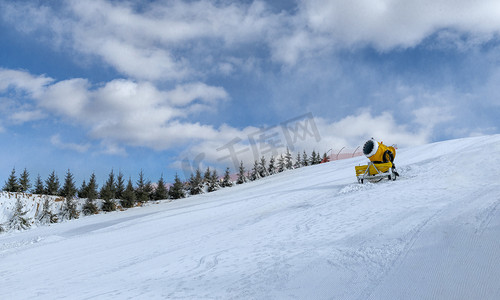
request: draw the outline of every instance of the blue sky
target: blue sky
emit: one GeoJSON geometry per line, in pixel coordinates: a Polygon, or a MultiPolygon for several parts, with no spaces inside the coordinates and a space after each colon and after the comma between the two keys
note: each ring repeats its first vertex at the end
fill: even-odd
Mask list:
{"type": "Polygon", "coordinates": [[[0,181],[5,181],[14,166],[18,172],[27,167],[34,179],[38,173],[44,180],[53,169],[62,177],[69,167],[79,183],[94,171],[102,183],[112,168],[135,180],[141,168],[149,179],[156,181],[162,173],[169,182],[176,172],[184,174],[182,161],[188,157],[190,166],[234,167],[224,147],[235,140],[238,158],[251,164],[255,156],[281,153],[287,145],[297,151],[355,148],[371,137],[402,147],[467,136],[498,133],[500,124],[500,4],[496,1],[387,1],[218,1],[6,1],[0,0],[0,181]],[[290,120],[315,127],[318,134],[309,134],[289,145],[280,126],[290,120]],[[274,132],[277,148],[272,151],[250,151],[250,138],[262,132],[269,136],[274,132]]]}

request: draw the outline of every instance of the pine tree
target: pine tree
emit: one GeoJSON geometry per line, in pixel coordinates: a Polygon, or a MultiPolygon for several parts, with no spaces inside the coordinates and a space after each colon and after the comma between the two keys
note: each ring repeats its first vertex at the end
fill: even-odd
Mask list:
{"type": "Polygon", "coordinates": [[[86,198],[87,198],[87,185],[85,179],[84,179],[80,188],[78,191],[78,197],[83,199],[86,198]]]}
{"type": "Polygon", "coordinates": [[[31,226],[30,221],[29,219],[24,216],[27,214],[27,211],[23,211],[24,208],[19,198],[17,198],[16,203],[16,207],[13,215],[9,221],[8,228],[16,230],[23,230],[27,229],[31,226]]]}
{"type": "Polygon", "coordinates": [[[302,166],[304,167],[309,165],[309,159],[306,152],[304,151],[306,150],[304,150],[302,158],[302,166]]]}
{"type": "Polygon", "coordinates": [[[284,160],[284,165],[285,169],[289,170],[293,169],[293,163],[292,156],[287,146],[284,160]]]}
{"type": "Polygon", "coordinates": [[[45,194],[49,195],[53,195],[55,196],[59,195],[59,189],[60,185],[58,177],[55,172],[54,170],[49,176],[46,181],[45,183],[46,189],[45,194]]]}
{"type": "Polygon", "coordinates": [[[259,174],[261,178],[266,177],[268,174],[266,167],[266,160],[264,156],[262,156],[260,160],[259,170],[259,174]]]}
{"type": "Polygon", "coordinates": [[[327,154],[326,151],[323,155],[323,157],[321,161],[325,162],[329,162],[330,160],[330,159],[327,154]]]}
{"type": "Polygon", "coordinates": [[[122,207],[127,208],[133,207],[136,199],[136,195],[130,176],[126,188],[123,194],[122,200],[120,202],[122,206],[122,207]]]}
{"type": "Polygon", "coordinates": [[[77,191],[74,181],[73,176],[69,169],[68,170],[65,177],[65,181],[63,186],[60,192],[60,195],[67,198],[73,198],[75,195],[77,191]]]}
{"type": "Polygon", "coordinates": [[[159,180],[158,180],[154,195],[154,200],[163,200],[168,198],[168,192],[166,188],[165,183],[163,178],[163,174],[162,174],[159,180]]]}
{"type": "Polygon", "coordinates": [[[102,206],[102,210],[106,212],[108,212],[116,210],[116,205],[113,199],[117,198],[116,197],[116,186],[113,169],[111,171],[105,184],[102,188],[100,193],[103,200],[102,206]]]}
{"type": "Polygon", "coordinates": [[[50,209],[50,201],[48,196],[44,196],[45,198],[43,206],[42,212],[38,218],[38,221],[43,224],[53,223],[57,223],[58,222],[58,218],[57,214],[52,213],[50,209]]]}
{"type": "Polygon", "coordinates": [[[70,220],[72,219],[76,219],[79,217],[79,213],[77,210],[77,205],[76,201],[74,197],[77,191],[74,181],[73,176],[69,169],[68,170],[65,177],[65,181],[60,193],[61,196],[65,197],[65,200],[62,213],[62,217],[70,220]]]}
{"type": "Polygon", "coordinates": [[[117,177],[116,182],[116,193],[115,197],[118,199],[122,199],[124,191],[125,191],[125,185],[123,177],[123,173],[120,171],[117,177]]]}
{"type": "Polygon", "coordinates": [[[35,188],[34,193],[39,195],[44,194],[45,190],[44,187],[43,182],[39,174],[38,173],[37,179],[35,184],[35,188]]]}
{"type": "Polygon", "coordinates": [[[87,198],[90,199],[94,200],[97,199],[98,195],[97,189],[98,191],[98,186],[96,181],[96,177],[94,173],[92,173],[90,177],[89,182],[87,186],[87,198]]]}
{"type": "Polygon", "coordinates": [[[267,170],[269,175],[272,175],[276,173],[275,159],[272,155],[269,162],[268,170],[267,170]]]}
{"type": "Polygon", "coordinates": [[[72,197],[66,197],[64,203],[63,208],[61,212],[61,218],[70,220],[79,218],[79,213],[77,209],[77,205],[76,200],[72,197]]]}
{"type": "Polygon", "coordinates": [[[19,191],[24,193],[28,192],[31,188],[31,185],[29,177],[29,173],[26,168],[25,168],[19,179],[19,191]]]}
{"type": "Polygon", "coordinates": [[[285,169],[285,163],[283,155],[280,155],[279,159],[278,157],[277,166],[277,172],[279,173],[284,171],[285,169]]]}
{"type": "Polygon", "coordinates": [[[177,174],[176,173],[174,180],[174,184],[170,187],[169,191],[169,195],[171,199],[177,199],[184,198],[185,196],[184,189],[184,185],[180,180],[177,174]]]}
{"type": "Polygon", "coordinates": [[[101,189],[100,194],[101,198],[106,201],[107,200],[115,199],[116,197],[116,187],[115,178],[113,170],[111,170],[107,180],[104,185],[101,189]]]}
{"type": "Polygon", "coordinates": [[[97,199],[98,194],[97,189],[97,185],[95,175],[96,174],[92,173],[90,178],[89,183],[85,188],[85,198],[87,198],[82,210],[85,215],[90,215],[99,213],[98,212],[98,208],[96,204],[95,203],[95,199],[97,199]]]}
{"type": "Polygon", "coordinates": [[[10,192],[18,192],[20,188],[17,178],[15,174],[15,168],[12,169],[11,174],[8,179],[5,183],[4,188],[3,186],[3,191],[10,192]]]}
{"type": "Polygon", "coordinates": [[[245,168],[242,161],[241,160],[240,164],[238,176],[236,183],[237,184],[242,184],[246,182],[245,172],[245,168]]]}
{"type": "Polygon", "coordinates": [[[146,190],[146,182],[144,178],[143,170],[141,168],[141,170],[139,174],[139,178],[136,183],[137,184],[136,193],[136,197],[137,201],[141,202],[145,202],[149,200],[148,194],[146,190]]]}
{"type": "Polygon", "coordinates": [[[147,181],[144,187],[144,192],[146,196],[148,201],[154,199],[154,189],[152,184],[150,180],[147,180],[147,181]]]}
{"type": "Polygon", "coordinates": [[[204,174],[203,179],[203,184],[204,184],[208,185],[210,182],[212,173],[209,167],[208,166],[204,174]]]}
{"type": "Polygon", "coordinates": [[[218,175],[216,170],[214,169],[211,175],[210,175],[208,187],[208,192],[212,192],[217,190],[220,188],[218,175]]]}
{"type": "Polygon", "coordinates": [[[258,179],[260,179],[259,170],[259,165],[257,161],[255,159],[253,167],[250,173],[249,179],[252,181],[254,181],[258,179]]]}
{"type": "Polygon", "coordinates": [[[220,185],[224,188],[227,187],[231,187],[233,184],[231,180],[230,174],[230,170],[227,166],[224,177],[223,178],[222,185],[220,185]]]}
{"type": "Polygon", "coordinates": [[[203,181],[200,169],[197,169],[196,171],[196,175],[191,174],[190,183],[190,195],[197,195],[202,193],[203,191],[202,187],[203,181]]]}
{"type": "Polygon", "coordinates": [[[300,168],[302,166],[302,162],[300,154],[300,152],[298,152],[297,155],[296,162],[295,160],[294,167],[295,169],[300,168]]]}
{"type": "Polygon", "coordinates": [[[313,150],[312,154],[311,155],[310,164],[313,165],[319,164],[321,162],[321,158],[320,154],[313,150]]]}

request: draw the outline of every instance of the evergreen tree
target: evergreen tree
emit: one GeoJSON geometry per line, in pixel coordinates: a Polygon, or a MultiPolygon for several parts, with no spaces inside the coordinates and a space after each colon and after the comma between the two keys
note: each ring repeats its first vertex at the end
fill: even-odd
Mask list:
{"type": "Polygon", "coordinates": [[[130,176],[126,188],[123,194],[122,200],[120,201],[122,206],[122,207],[127,208],[133,207],[136,199],[136,194],[134,190],[132,183],[130,176]]]}
{"type": "Polygon", "coordinates": [[[319,164],[321,162],[321,158],[320,154],[313,150],[312,154],[311,155],[310,164],[313,165],[319,164]]]}
{"type": "Polygon", "coordinates": [[[166,188],[165,183],[163,178],[163,174],[162,174],[159,180],[158,180],[154,195],[154,200],[163,200],[168,198],[168,192],[166,188]]]}
{"type": "Polygon", "coordinates": [[[323,155],[323,157],[321,161],[328,162],[330,161],[330,159],[327,154],[326,151],[323,155]]]}
{"type": "Polygon", "coordinates": [[[309,159],[306,152],[304,151],[306,150],[304,150],[302,158],[302,166],[304,167],[309,165],[309,159]]]}
{"type": "Polygon", "coordinates": [[[114,199],[116,198],[116,187],[115,178],[113,170],[111,170],[107,180],[104,185],[101,189],[100,194],[101,197],[104,201],[114,199]]]}
{"type": "Polygon", "coordinates": [[[35,188],[34,193],[39,195],[44,194],[45,190],[44,187],[43,182],[39,174],[38,173],[37,179],[35,184],[35,188]]]}
{"type": "Polygon", "coordinates": [[[190,183],[190,195],[197,195],[202,193],[203,192],[202,183],[203,185],[203,180],[202,178],[200,169],[198,168],[196,171],[196,175],[191,174],[190,183]]]}
{"type": "Polygon", "coordinates": [[[89,182],[87,186],[87,195],[86,195],[88,199],[92,199],[93,200],[97,199],[98,195],[97,189],[98,191],[98,186],[96,181],[96,177],[94,173],[92,173],[90,177],[89,182]]]}
{"type": "Polygon", "coordinates": [[[279,159],[278,157],[277,166],[277,172],[279,173],[284,171],[285,169],[285,161],[283,155],[280,155],[279,159]]]}
{"type": "Polygon", "coordinates": [[[19,179],[19,191],[24,193],[28,192],[31,188],[31,185],[29,177],[29,173],[26,168],[25,168],[19,179]]]}
{"type": "Polygon", "coordinates": [[[44,196],[45,200],[44,201],[43,208],[42,212],[38,218],[38,221],[44,224],[51,223],[56,223],[58,222],[58,218],[57,214],[52,213],[50,209],[50,201],[48,196],[44,196]]]}
{"type": "Polygon", "coordinates": [[[268,174],[266,166],[266,160],[264,156],[262,156],[260,160],[259,170],[259,174],[261,178],[266,177],[268,174]]]}
{"type": "Polygon", "coordinates": [[[254,180],[260,179],[259,168],[259,164],[256,159],[254,162],[254,164],[249,177],[251,181],[256,181],[254,180]]]}
{"type": "Polygon", "coordinates": [[[49,195],[53,195],[55,196],[59,195],[59,189],[60,185],[58,176],[56,174],[54,170],[49,176],[45,182],[46,189],[45,194],[49,195]]]}
{"type": "Polygon", "coordinates": [[[117,198],[116,197],[116,186],[114,174],[113,170],[112,169],[105,184],[102,188],[100,193],[103,200],[102,206],[102,210],[106,212],[115,211],[116,209],[116,205],[113,199],[117,198]]]}
{"type": "Polygon", "coordinates": [[[237,184],[242,184],[246,182],[245,172],[245,168],[242,161],[241,160],[240,164],[238,176],[236,183],[237,184]]]}
{"type": "Polygon", "coordinates": [[[295,169],[300,168],[302,166],[302,162],[300,154],[300,152],[298,152],[297,155],[296,162],[295,160],[294,167],[295,169]]]}
{"type": "Polygon", "coordinates": [[[30,221],[29,219],[25,217],[28,211],[23,211],[24,208],[19,198],[17,198],[16,203],[16,207],[13,215],[9,221],[8,228],[16,230],[23,230],[27,229],[31,226],[30,221]]]}
{"type": "Polygon", "coordinates": [[[208,192],[212,192],[217,190],[220,188],[218,175],[216,170],[214,169],[209,179],[208,190],[208,192]]]}
{"type": "Polygon", "coordinates": [[[150,180],[147,180],[147,181],[144,187],[144,192],[147,197],[147,200],[153,200],[154,198],[154,189],[152,184],[150,180]]]}
{"type": "Polygon", "coordinates": [[[11,174],[8,179],[5,183],[4,188],[3,186],[3,191],[10,192],[18,192],[20,188],[17,178],[15,174],[15,168],[12,169],[11,174]]]}
{"type": "Polygon", "coordinates": [[[63,186],[60,192],[60,195],[67,198],[73,198],[75,195],[77,191],[74,181],[73,176],[69,169],[68,170],[65,177],[65,181],[63,186]]]}
{"type": "Polygon", "coordinates": [[[94,201],[88,198],[87,198],[82,209],[82,211],[84,214],[85,215],[90,215],[97,214],[98,212],[98,208],[94,201]]]}
{"type": "Polygon", "coordinates": [[[293,169],[293,163],[292,156],[287,146],[284,160],[284,166],[286,170],[290,170],[293,169]]]}
{"type": "Polygon", "coordinates": [[[62,212],[62,219],[66,218],[70,220],[72,219],[76,219],[79,217],[79,213],[77,209],[77,205],[76,201],[74,197],[77,191],[74,181],[73,176],[68,168],[65,178],[64,184],[60,192],[61,196],[65,197],[65,200],[62,212]]]}
{"type": "Polygon", "coordinates": [[[230,170],[229,167],[227,167],[225,173],[222,183],[222,185],[220,185],[224,188],[227,187],[231,187],[233,184],[231,180],[230,174],[230,170]]]}
{"type": "Polygon", "coordinates": [[[79,213],[77,209],[77,205],[76,201],[74,197],[66,197],[64,203],[63,208],[61,212],[61,218],[70,220],[79,218],[79,213]]]}
{"type": "Polygon", "coordinates": [[[123,173],[120,171],[117,177],[116,182],[116,193],[115,197],[118,199],[122,199],[124,191],[125,191],[125,184],[123,176],[123,173]]]}
{"type": "Polygon", "coordinates": [[[104,199],[102,205],[102,211],[107,212],[115,211],[116,209],[116,204],[113,199],[104,199]]]}
{"type": "Polygon", "coordinates": [[[137,201],[141,202],[145,202],[148,201],[149,197],[147,196],[149,196],[146,190],[146,182],[144,178],[143,170],[141,169],[140,173],[139,174],[139,178],[136,183],[137,184],[136,193],[136,197],[137,201]]]}
{"type": "Polygon", "coordinates": [[[98,208],[96,204],[95,205],[95,201],[97,198],[98,194],[97,189],[97,185],[95,175],[93,172],[89,180],[89,184],[85,186],[85,198],[87,198],[82,210],[85,215],[90,215],[99,213],[98,212],[98,208]]]}
{"type": "Polygon", "coordinates": [[[267,170],[269,175],[272,175],[276,173],[275,159],[272,155],[269,162],[268,170],[267,170]]]}
{"type": "Polygon", "coordinates": [[[177,174],[176,173],[174,180],[174,184],[170,187],[169,191],[169,195],[171,199],[178,199],[183,198],[185,197],[184,190],[184,185],[179,178],[177,174]]]}
{"type": "Polygon", "coordinates": [[[203,184],[204,184],[208,185],[210,182],[212,173],[209,167],[208,166],[204,174],[203,179],[203,184]]]}
{"type": "Polygon", "coordinates": [[[78,191],[78,197],[84,199],[82,198],[87,198],[87,185],[85,179],[84,179],[80,188],[78,191]]]}

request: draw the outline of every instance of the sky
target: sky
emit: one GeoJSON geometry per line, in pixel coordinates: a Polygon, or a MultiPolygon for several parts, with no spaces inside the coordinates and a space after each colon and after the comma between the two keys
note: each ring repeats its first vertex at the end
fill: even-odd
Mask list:
{"type": "Polygon", "coordinates": [[[500,2],[493,0],[465,1],[450,0],[250,1],[138,1],[89,0],[85,1],[0,1],[0,184],[4,182],[14,167],[18,174],[26,167],[33,181],[39,173],[43,180],[55,169],[61,180],[69,168],[79,184],[94,172],[102,185],[111,170],[135,181],[140,171],[154,183],[162,175],[171,182],[175,174],[185,178],[193,169],[211,166],[221,172],[242,160],[250,168],[255,159],[279,155],[288,149],[295,155],[304,151],[352,151],[372,137],[386,143],[406,147],[455,138],[500,133],[500,2]]]}

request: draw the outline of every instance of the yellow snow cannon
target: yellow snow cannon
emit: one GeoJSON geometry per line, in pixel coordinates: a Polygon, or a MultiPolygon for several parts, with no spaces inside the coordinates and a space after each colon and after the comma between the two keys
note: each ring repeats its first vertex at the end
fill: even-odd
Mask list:
{"type": "Polygon", "coordinates": [[[381,181],[384,177],[394,181],[399,174],[397,173],[394,162],[396,151],[394,146],[386,146],[381,142],[377,142],[372,138],[365,143],[363,147],[363,154],[371,161],[366,165],[355,166],[356,175],[359,183],[363,183],[365,179],[373,181],[381,181]]]}

